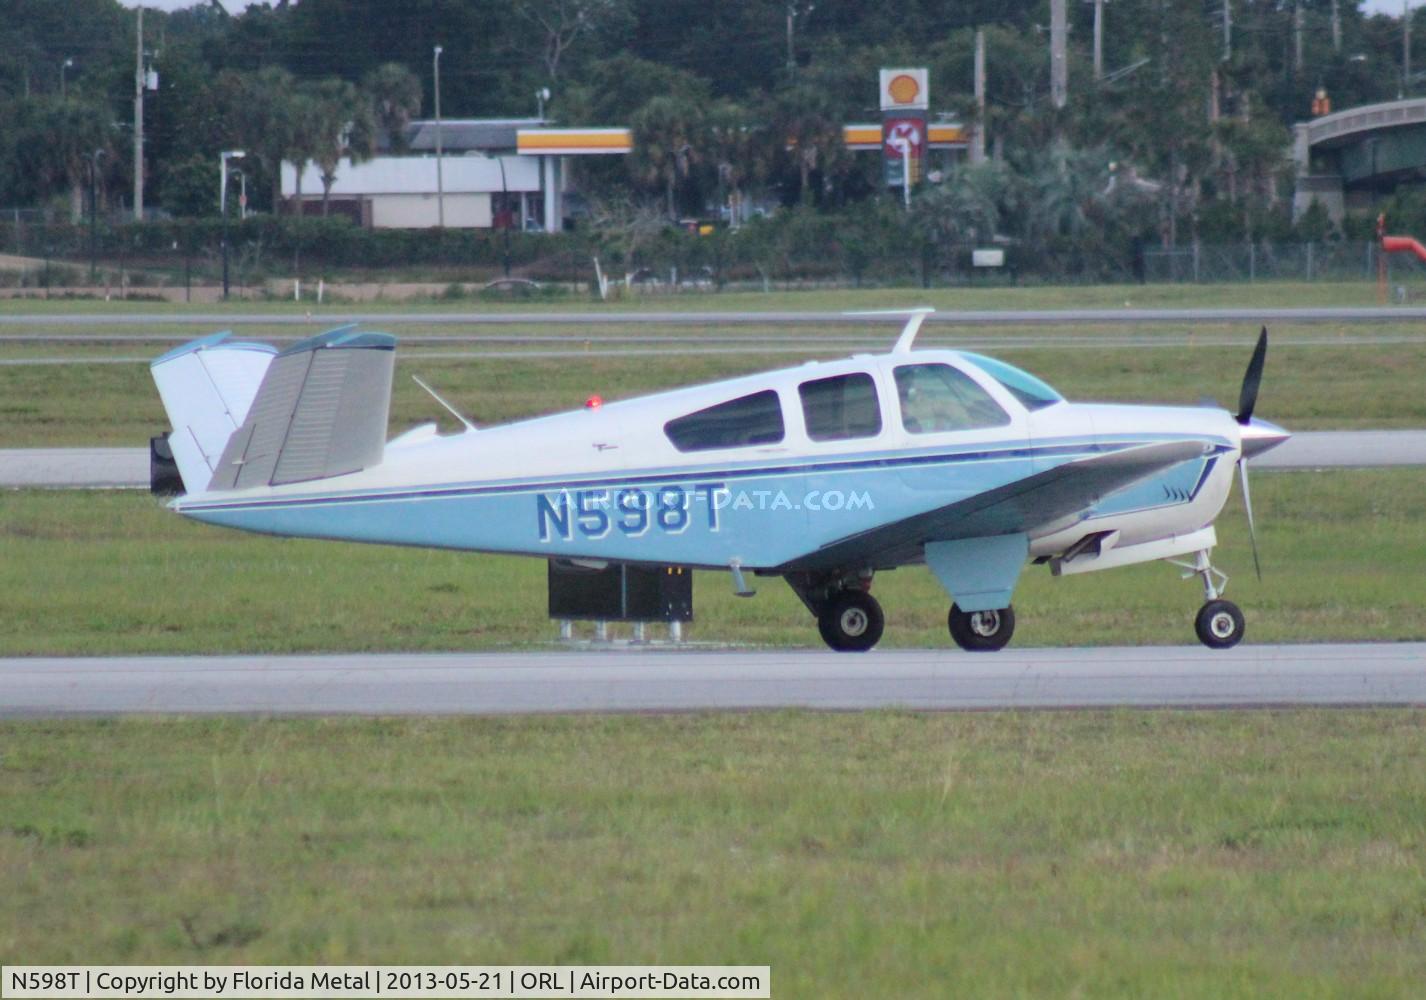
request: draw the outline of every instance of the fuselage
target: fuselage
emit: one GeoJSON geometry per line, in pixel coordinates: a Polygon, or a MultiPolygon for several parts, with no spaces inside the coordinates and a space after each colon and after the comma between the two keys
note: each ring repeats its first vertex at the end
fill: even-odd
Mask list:
{"type": "Polygon", "coordinates": [[[1009,484],[1068,462],[1146,444],[1193,439],[1210,443],[1202,455],[1109,496],[1065,523],[1045,524],[1030,536],[1030,556],[1058,556],[1091,532],[1115,532],[1118,547],[1189,534],[1212,523],[1229,493],[1244,431],[1223,409],[1070,403],[1037,380],[999,362],[955,351],[916,350],[809,364],[445,437],[428,424],[388,442],[381,463],[360,472],[313,481],[183,497],[175,509],[199,520],[258,532],[565,558],[773,570],[815,548],[1009,484]]]}

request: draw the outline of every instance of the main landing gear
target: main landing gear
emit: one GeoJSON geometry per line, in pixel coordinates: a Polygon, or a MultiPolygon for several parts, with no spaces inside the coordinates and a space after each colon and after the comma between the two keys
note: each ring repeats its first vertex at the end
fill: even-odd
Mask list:
{"type": "Polygon", "coordinates": [[[822,638],[832,650],[847,652],[864,652],[874,647],[881,637],[884,629],[884,614],[878,601],[864,590],[844,590],[823,604],[818,613],[818,627],[822,638]]]}
{"type": "MultiPolygon", "coordinates": [[[[884,614],[879,603],[869,592],[872,576],[871,570],[827,575],[791,574],[786,577],[789,584],[816,618],[820,635],[829,648],[840,652],[864,652],[874,647],[882,636],[885,624],[884,614]]],[[[948,616],[948,628],[953,639],[962,649],[979,652],[1000,650],[1009,642],[1016,628],[1013,607],[966,613],[953,603],[948,616]]]]}
{"type": "Polygon", "coordinates": [[[1205,602],[1196,615],[1195,630],[1200,641],[1211,649],[1227,649],[1239,643],[1245,632],[1245,617],[1237,605],[1221,598],[1229,578],[1210,564],[1208,550],[1199,550],[1193,563],[1171,560],[1174,564],[1187,570],[1183,578],[1199,576],[1204,588],[1205,602]]]}
{"type": "Polygon", "coordinates": [[[1001,650],[1010,640],[1015,630],[1015,617],[1013,607],[1008,606],[1002,609],[972,612],[962,611],[957,604],[952,604],[948,616],[948,628],[951,636],[958,646],[967,651],[976,652],[988,652],[1001,650]]]}

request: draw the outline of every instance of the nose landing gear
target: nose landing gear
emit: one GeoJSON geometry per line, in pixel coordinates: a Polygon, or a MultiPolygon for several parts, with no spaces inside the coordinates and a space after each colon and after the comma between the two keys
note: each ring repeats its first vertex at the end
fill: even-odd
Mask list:
{"type": "Polygon", "coordinates": [[[1170,559],[1173,564],[1187,569],[1184,578],[1199,576],[1204,587],[1205,601],[1195,617],[1195,631],[1200,641],[1211,649],[1225,649],[1237,645],[1242,639],[1245,629],[1245,617],[1237,605],[1221,598],[1229,577],[1212,566],[1209,560],[1209,549],[1197,551],[1193,564],[1170,559]]]}

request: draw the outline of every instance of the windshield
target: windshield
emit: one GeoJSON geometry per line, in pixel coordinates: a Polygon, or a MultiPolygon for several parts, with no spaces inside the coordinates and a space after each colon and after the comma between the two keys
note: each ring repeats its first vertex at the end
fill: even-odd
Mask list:
{"type": "Polygon", "coordinates": [[[972,362],[1002,385],[1029,410],[1036,410],[1064,401],[1063,397],[1046,383],[1022,370],[999,360],[971,353],[963,353],[963,357],[972,362]]]}

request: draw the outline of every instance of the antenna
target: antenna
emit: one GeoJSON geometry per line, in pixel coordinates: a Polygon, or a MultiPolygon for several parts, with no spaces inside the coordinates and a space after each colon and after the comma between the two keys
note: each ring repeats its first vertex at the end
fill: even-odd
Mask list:
{"type": "Polygon", "coordinates": [[[924,320],[936,311],[934,307],[914,307],[916,308],[849,312],[842,314],[848,316],[906,316],[907,320],[891,353],[909,353],[924,320]]]}
{"type": "Polygon", "coordinates": [[[470,431],[478,430],[476,426],[418,376],[412,375],[413,380],[444,408],[448,411],[470,431]]]}

